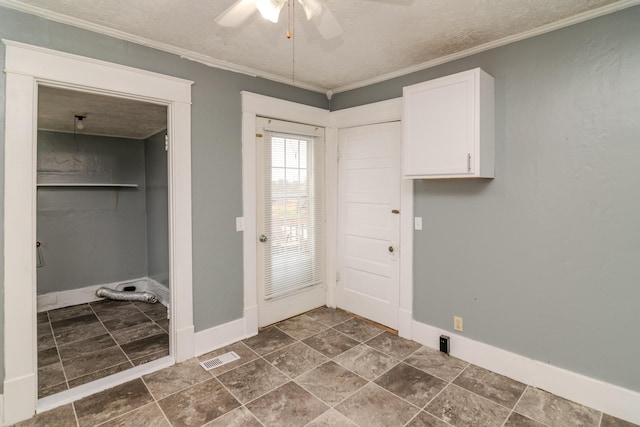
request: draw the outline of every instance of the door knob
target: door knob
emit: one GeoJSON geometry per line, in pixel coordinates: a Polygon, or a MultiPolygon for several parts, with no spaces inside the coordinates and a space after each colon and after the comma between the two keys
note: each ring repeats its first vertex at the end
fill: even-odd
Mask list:
{"type": "Polygon", "coordinates": [[[392,253],[394,252],[394,248],[393,246],[389,246],[388,249],[389,252],[392,253]]]}
{"type": "Polygon", "coordinates": [[[266,235],[262,234],[261,236],[260,234],[259,241],[263,243],[266,242],[267,242],[268,239],[266,235]]]}

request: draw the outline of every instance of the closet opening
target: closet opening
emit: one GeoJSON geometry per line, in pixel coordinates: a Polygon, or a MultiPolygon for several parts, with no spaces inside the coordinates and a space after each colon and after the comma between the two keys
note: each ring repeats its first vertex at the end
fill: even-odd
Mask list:
{"type": "Polygon", "coordinates": [[[46,398],[170,355],[170,318],[169,204],[167,143],[167,106],[136,100],[41,85],[38,89],[37,152],[36,274],[37,278],[37,355],[38,399],[46,398]],[[104,288],[117,299],[97,297],[96,290],[104,288]]]}

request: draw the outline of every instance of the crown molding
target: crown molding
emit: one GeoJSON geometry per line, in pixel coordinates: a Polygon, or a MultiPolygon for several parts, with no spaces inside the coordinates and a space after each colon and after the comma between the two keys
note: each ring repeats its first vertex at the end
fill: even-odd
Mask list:
{"type": "Polygon", "coordinates": [[[46,10],[36,6],[24,4],[16,0],[0,0],[0,5],[60,23],[94,32],[141,45],[177,55],[182,58],[194,61],[204,65],[249,76],[262,78],[315,92],[326,94],[328,100],[335,94],[360,88],[427,69],[502,46],[557,30],[569,26],[635,6],[640,4],[640,0],[624,0],[595,9],[584,12],[537,28],[483,44],[478,46],[385,74],[328,90],[309,83],[294,81],[290,78],[262,71],[223,60],[214,57],[135,35],[125,32],[46,10]]]}
{"type": "Polygon", "coordinates": [[[420,71],[486,51],[519,41],[547,33],[595,18],[619,11],[640,4],[640,0],[625,0],[581,13],[537,28],[483,44],[478,46],[438,58],[419,64],[375,77],[332,89],[332,94],[339,93],[367,86],[420,71]]]}
{"type": "Polygon", "coordinates": [[[148,47],[176,55],[181,58],[200,63],[207,66],[250,76],[262,78],[315,92],[326,94],[327,89],[299,81],[294,81],[290,78],[262,71],[249,67],[239,65],[203,54],[146,38],[83,20],[47,10],[36,6],[25,4],[15,0],[0,0],[0,5],[5,7],[78,28],[148,47]]]}

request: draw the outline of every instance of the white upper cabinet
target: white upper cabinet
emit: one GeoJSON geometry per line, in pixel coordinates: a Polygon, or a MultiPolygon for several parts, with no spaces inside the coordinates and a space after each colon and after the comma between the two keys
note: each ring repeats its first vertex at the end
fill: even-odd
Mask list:
{"type": "Polygon", "coordinates": [[[494,79],[480,68],[470,70],[403,88],[403,174],[405,178],[422,179],[461,178],[494,178],[494,79]]]}

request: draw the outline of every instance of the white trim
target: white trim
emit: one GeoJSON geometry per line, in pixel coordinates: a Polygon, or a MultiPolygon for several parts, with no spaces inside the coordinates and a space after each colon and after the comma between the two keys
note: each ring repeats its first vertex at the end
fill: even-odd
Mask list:
{"type": "MultiPolygon", "coordinates": [[[[414,180],[410,180],[402,179],[401,190],[401,210],[400,239],[401,243],[400,258],[400,287],[399,318],[398,335],[404,338],[411,338],[412,334],[413,308],[413,293],[414,289],[413,270],[414,245],[413,247],[414,233],[414,180]]],[[[401,172],[404,168],[404,159],[401,155],[401,172]]],[[[401,145],[405,143],[404,138],[402,138],[401,145]]],[[[401,146],[401,152],[404,153],[404,147],[401,146]]],[[[398,104],[402,103],[399,99],[398,104]]]]}
{"type": "Polygon", "coordinates": [[[401,120],[403,109],[403,102],[401,97],[350,108],[330,112],[331,126],[338,129],[351,127],[368,125],[401,120]]]}
{"type": "Polygon", "coordinates": [[[95,293],[99,288],[104,287],[115,289],[115,286],[122,282],[113,282],[115,283],[101,284],[88,286],[81,288],[42,294],[37,295],[37,311],[38,313],[65,307],[76,305],[89,303],[95,301],[101,300],[102,298],[96,296],[95,293]]]}
{"type": "MultiPolygon", "coordinates": [[[[258,308],[259,327],[267,326],[282,320],[316,308],[326,304],[326,289],[324,280],[312,286],[292,290],[286,297],[263,298],[267,290],[267,275],[265,271],[265,256],[271,252],[270,245],[258,244],[257,248],[258,308]]],[[[319,182],[314,182],[314,198],[320,197],[322,207],[325,196],[325,178],[326,174],[324,153],[325,149],[325,128],[321,127],[261,117],[256,119],[256,133],[270,132],[270,138],[277,134],[309,137],[313,140],[312,149],[313,155],[307,156],[307,167],[320,169],[313,172],[314,180],[319,178],[319,182]]],[[[257,201],[257,232],[262,233],[269,229],[269,221],[265,216],[265,188],[269,187],[264,178],[266,170],[270,170],[271,165],[264,162],[267,157],[271,160],[271,153],[264,152],[267,134],[257,139],[257,157],[256,172],[258,177],[256,197],[257,201]]],[[[321,231],[321,241],[316,243],[320,246],[320,254],[316,256],[324,266],[321,271],[316,272],[322,279],[326,274],[326,255],[328,251],[324,232],[325,218],[325,211],[324,206],[321,212],[315,212],[321,216],[317,219],[322,222],[321,231]]]]}
{"type": "MultiPolygon", "coordinates": [[[[169,210],[168,221],[170,226],[169,239],[170,289],[171,295],[169,310],[171,321],[170,326],[176,332],[170,350],[177,363],[193,358],[194,346],[193,293],[192,242],[191,158],[191,104],[177,101],[171,104],[167,134],[169,138],[168,162],[169,172],[169,210]]],[[[190,85],[184,88],[191,94],[191,89],[190,85]]]]}
{"type": "Polygon", "coordinates": [[[35,6],[12,0],[0,0],[0,5],[5,7],[41,17],[45,19],[122,40],[170,53],[211,67],[243,74],[253,77],[259,77],[316,92],[325,94],[327,89],[303,82],[293,80],[289,77],[278,75],[253,68],[236,64],[204,54],[200,53],[129,33],[48,10],[35,6]]]}
{"type": "MultiPolygon", "coordinates": [[[[256,194],[257,190],[256,161],[256,118],[260,116],[328,128],[330,111],[243,91],[242,95],[242,165],[243,181],[242,185],[244,226],[243,239],[243,279],[245,326],[247,335],[253,335],[257,333],[258,328],[257,262],[256,244],[257,240],[257,225],[256,194]]],[[[327,247],[327,253],[334,249],[327,247]]]]}
{"type": "Polygon", "coordinates": [[[195,349],[194,356],[199,356],[258,334],[257,328],[248,327],[248,325],[258,325],[257,307],[245,310],[244,317],[203,331],[196,332],[195,337],[195,349]]]}
{"type": "MultiPolygon", "coordinates": [[[[413,180],[402,180],[401,188],[400,253],[400,290],[398,321],[398,332],[400,336],[408,338],[411,336],[412,320],[413,292],[413,180]]],[[[336,111],[330,113],[331,124],[333,128],[337,129],[402,120],[402,98],[393,99],[351,108],[336,111]]],[[[335,281],[330,293],[331,300],[328,299],[328,306],[336,307],[335,281]]],[[[330,214],[337,218],[337,203],[330,214]]],[[[335,169],[333,173],[337,178],[337,152],[335,158],[335,169]]],[[[333,260],[333,275],[335,278],[336,264],[337,260],[333,260]]],[[[337,151],[337,130],[334,143],[337,151]]],[[[335,185],[337,201],[337,180],[335,185]]],[[[334,228],[333,232],[338,233],[334,228]]]]}
{"type": "MultiPolygon", "coordinates": [[[[336,307],[336,268],[337,211],[338,129],[342,128],[402,120],[402,99],[398,98],[333,112],[248,92],[242,92],[243,213],[244,221],[243,249],[244,305],[244,317],[247,336],[257,334],[258,322],[257,310],[256,241],[256,157],[255,132],[256,117],[260,116],[326,127],[325,173],[327,220],[326,228],[327,240],[326,268],[327,302],[328,307],[336,307]]],[[[404,337],[411,337],[413,297],[413,181],[403,179],[401,193],[401,212],[406,212],[401,218],[401,235],[402,249],[400,253],[401,272],[400,276],[399,334],[404,337]]]]}
{"type": "Polygon", "coordinates": [[[250,307],[245,307],[244,311],[245,333],[246,338],[257,335],[258,333],[258,325],[259,321],[258,314],[258,309],[257,305],[250,307]]]}
{"type": "MultiPolygon", "coordinates": [[[[330,125],[329,118],[329,111],[324,109],[266,96],[245,91],[241,91],[243,113],[249,113],[258,116],[322,127],[327,127],[330,125]]],[[[255,120],[251,125],[251,143],[255,146],[255,120]]]]}
{"type": "Polygon", "coordinates": [[[289,77],[281,76],[256,69],[236,64],[210,56],[107,27],[13,0],[0,0],[0,5],[57,22],[152,48],[177,55],[183,58],[195,61],[211,67],[263,78],[312,91],[326,94],[328,99],[334,94],[363,87],[426,69],[522,40],[540,35],[640,4],[640,0],[624,0],[591,10],[521,33],[510,36],[462,51],[376,77],[359,81],[333,89],[324,88],[311,84],[293,80],[289,77]]]}
{"type": "Polygon", "coordinates": [[[330,127],[326,129],[325,142],[325,209],[326,221],[325,225],[326,245],[325,272],[326,294],[326,304],[328,307],[335,308],[337,303],[337,279],[336,275],[337,271],[337,224],[338,202],[338,130],[334,127],[330,127]]]}
{"type": "MultiPolygon", "coordinates": [[[[70,306],[88,303],[104,299],[95,295],[96,291],[102,287],[113,289],[117,289],[117,286],[124,283],[143,281],[147,281],[158,287],[162,288],[165,292],[169,292],[168,288],[160,283],[149,277],[142,277],[138,278],[128,279],[121,281],[87,286],[80,288],[41,294],[37,295],[37,313],[70,306]]],[[[159,304],[164,298],[159,298],[159,304]]]]}
{"type": "Polygon", "coordinates": [[[36,103],[33,94],[33,79],[25,76],[6,73],[6,105],[11,107],[5,109],[5,168],[4,263],[5,267],[4,282],[5,303],[4,318],[12,321],[5,321],[4,348],[5,366],[4,385],[5,407],[5,424],[9,424],[31,416],[35,409],[37,352],[36,354],[35,289],[35,253],[30,242],[35,241],[35,187],[35,170],[31,166],[34,161],[35,151],[32,144],[19,144],[18,141],[33,141],[35,131],[30,123],[26,126],[17,126],[26,116],[31,123],[36,103]],[[27,91],[27,96],[15,96],[20,89],[27,91]],[[24,182],[33,187],[23,192],[24,182]],[[18,165],[29,165],[23,169],[18,165]],[[18,413],[17,417],[13,416],[14,411],[18,413]]]}
{"type": "MultiPolygon", "coordinates": [[[[398,315],[398,335],[403,338],[411,339],[413,320],[412,315],[412,311],[400,307],[398,315]]],[[[401,280],[401,288],[400,303],[402,304],[403,297],[402,288],[402,280],[404,267],[405,266],[401,265],[401,274],[400,272],[401,280]]]]}
{"type": "Polygon", "coordinates": [[[109,376],[74,388],[54,395],[43,398],[38,401],[37,413],[41,413],[72,402],[95,393],[114,387],[145,375],[170,366],[174,364],[174,359],[168,356],[150,362],[109,376]]]}
{"type": "Polygon", "coordinates": [[[194,355],[199,356],[218,349],[225,346],[239,341],[247,337],[245,330],[245,319],[239,319],[198,332],[195,335],[195,350],[194,355]]]}
{"type": "Polygon", "coordinates": [[[169,197],[171,301],[170,307],[171,315],[170,353],[177,362],[193,356],[192,248],[191,215],[191,140],[190,99],[192,82],[132,68],[5,40],[6,50],[5,169],[4,236],[4,317],[12,322],[5,322],[4,423],[11,424],[31,417],[35,411],[37,395],[36,282],[35,242],[36,214],[36,132],[38,83],[47,85],[142,100],[168,106],[168,133],[171,143],[169,154],[169,197]]]}
{"type": "Polygon", "coordinates": [[[531,386],[546,390],[554,394],[595,409],[633,423],[640,424],[640,393],[598,380],[542,362],[493,346],[429,325],[413,320],[413,340],[428,347],[438,349],[439,338],[441,334],[449,335],[451,339],[451,355],[458,358],[531,386]]]}
{"type": "Polygon", "coordinates": [[[357,82],[332,89],[332,94],[343,92],[364,87],[434,67],[443,64],[467,57],[496,48],[557,30],[595,18],[615,12],[640,4],[640,0],[624,0],[591,10],[551,23],[535,28],[531,30],[509,36],[461,51],[433,59],[429,61],[409,67],[357,82]]]}
{"type": "MultiPolygon", "coordinates": [[[[123,138],[132,139],[138,141],[143,141],[150,138],[155,135],[163,131],[166,131],[166,127],[157,131],[154,131],[143,137],[128,135],[117,134],[99,133],[90,133],[85,130],[82,135],[87,135],[103,137],[112,138],[123,138]]],[[[73,135],[73,131],[71,132],[57,129],[42,127],[42,126],[37,130],[42,131],[60,133],[73,135]]]]}
{"type": "Polygon", "coordinates": [[[258,333],[257,288],[257,250],[256,246],[257,232],[257,204],[256,195],[257,187],[255,131],[256,114],[252,112],[245,112],[245,97],[243,93],[242,98],[243,109],[242,120],[242,173],[243,177],[242,186],[243,211],[242,215],[244,219],[243,244],[243,280],[244,312],[247,330],[258,333]],[[246,315],[251,312],[251,316],[246,315]]]}
{"type": "Polygon", "coordinates": [[[121,96],[131,98],[147,98],[148,101],[163,104],[167,101],[190,104],[192,81],[95,59],[53,50],[14,41],[2,39],[7,49],[6,57],[5,72],[27,76],[35,79],[50,86],[74,88],[92,88],[94,92],[109,93],[114,96],[121,96]],[[72,63],[76,75],[70,82],[69,71],[72,63]],[[106,69],[112,78],[107,78],[98,72],[106,69]],[[162,84],[163,98],[158,98],[158,86],[162,84]],[[116,77],[127,79],[123,82],[118,81],[116,77]],[[42,67],[43,63],[47,63],[47,67],[42,67]]]}

